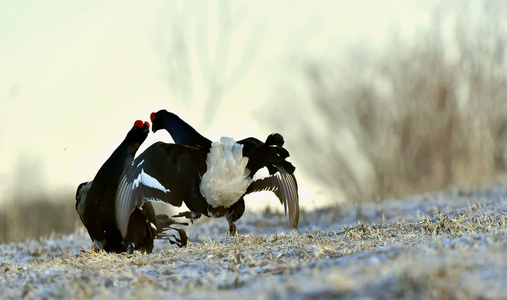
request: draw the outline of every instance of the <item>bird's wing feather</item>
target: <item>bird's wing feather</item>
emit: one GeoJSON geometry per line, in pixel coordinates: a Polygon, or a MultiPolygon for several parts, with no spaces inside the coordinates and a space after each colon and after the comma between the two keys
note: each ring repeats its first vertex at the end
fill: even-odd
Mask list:
{"type": "MultiPolygon", "coordinates": [[[[284,170],[280,170],[272,175],[255,180],[257,176],[254,176],[254,181],[252,182],[247,190],[246,194],[263,191],[272,191],[284,206],[285,214],[288,214],[290,226],[293,228],[297,227],[299,219],[299,200],[297,184],[295,176],[284,171],[284,170]]],[[[264,172],[262,169],[257,172],[264,172]]]]}
{"type": "Polygon", "coordinates": [[[124,237],[126,233],[130,216],[137,206],[141,208],[146,201],[160,201],[177,207],[181,206],[188,190],[198,172],[186,146],[160,143],[155,143],[135,159],[131,166],[125,171],[120,180],[116,196],[116,218],[118,227],[124,237]]]}

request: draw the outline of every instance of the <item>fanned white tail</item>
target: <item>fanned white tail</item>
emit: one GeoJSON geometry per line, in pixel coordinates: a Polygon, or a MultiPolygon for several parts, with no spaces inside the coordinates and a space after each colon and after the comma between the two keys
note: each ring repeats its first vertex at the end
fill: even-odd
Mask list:
{"type": "Polygon", "coordinates": [[[203,175],[201,179],[200,188],[201,193],[212,207],[217,207],[222,206],[227,208],[236,202],[245,192],[252,180],[249,176],[251,171],[246,168],[248,161],[248,157],[243,157],[242,151],[243,145],[236,143],[234,138],[222,137],[219,142],[213,142],[209,153],[208,153],[206,162],[207,166],[207,170],[203,175]]]}

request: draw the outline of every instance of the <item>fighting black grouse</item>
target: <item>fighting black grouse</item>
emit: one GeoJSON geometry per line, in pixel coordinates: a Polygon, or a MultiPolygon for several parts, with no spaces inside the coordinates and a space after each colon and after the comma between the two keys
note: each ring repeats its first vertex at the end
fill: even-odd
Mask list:
{"type": "Polygon", "coordinates": [[[235,222],[243,215],[245,208],[244,195],[260,191],[273,191],[287,211],[291,228],[297,227],[299,216],[299,201],[296,180],[294,174],[295,167],[285,159],[290,155],[283,146],[284,142],[283,137],[277,133],[269,135],[265,142],[251,137],[236,142],[233,138],[224,137],[213,143],[173,113],[162,110],[151,114],[152,130],[166,129],[171,135],[175,144],[156,142],[134,160],[135,167],[129,168],[121,178],[116,201],[116,210],[119,229],[125,234],[129,225],[129,217],[136,208],[144,205],[146,201],[161,201],[179,207],[184,202],[190,211],[177,215],[195,219],[203,215],[210,217],[226,217],[229,224],[229,233],[234,236],[237,232],[235,222]],[[259,176],[253,176],[260,170],[266,170],[269,176],[253,180],[259,176]]]}
{"type": "MultiPolygon", "coordinates": [[[[92,240],[96,249],[102,249],[108,252],[127,252],[131,253],[136,250],[151,252],[153,248],[153,239],[174,222],[165,215],[155,215],[152,205],[149,201],[144,205],[136,208],[129,217],[129,224],[126,234],[122,236],[117,226],[115,210],[115,197],[118,187],[118,183],[125,170],[132,166],[133,159],[139,147],[144,141],[149,133],[149,123],[138,120],[122,142],[102,166],[93,180],[79,185],[76,194],[76,209],[92,240]]],[[[186,236],[180,236],[180,239],[176,239],[176,243],[186,244],[186,236]]]]}

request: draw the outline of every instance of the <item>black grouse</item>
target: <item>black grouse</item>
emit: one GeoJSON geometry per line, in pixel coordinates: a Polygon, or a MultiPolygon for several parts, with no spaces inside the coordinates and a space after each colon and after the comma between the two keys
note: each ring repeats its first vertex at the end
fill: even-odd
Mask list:
{"type": "Polygon", "coordinates": [[[260,191],[273,191],[288,212],[290,227],[297,227],[299,216],[299,202],[296,179],[293,174],[295,167],[285,159],[290,155],[283,146],[284,142],[283,137],[277,133],[269,135],[264,143],[252,137],[236,142],[233,138],[222,137],[219,142],[212,142],[203,136],[173,113],[163,110],[151,114],[152,130],[166,129],[172,135],[175,145],[159,142],[152,145],[133,162],[136,167],[129,168],[121,179],[116,201],[118,226],[124,235],[129,224],[129,217],[136,208],[144,205],[146,200],[153,201],[161,201],[179,207],[184,202],[190,211],[179,214],[193,220],[203,215],[216,218],[225,217],[229,224],[229,235],[237,235],[235,222],[243,215],[245,208],[244,195],[260,191]],[[266,170],[269,176],[255,180],[259,176],[253,176],[260,170],[266,170]]]}
{"type": "MultiPolygon", "coordinates": [[[[135,209],[130,216],[128,228],[126,234],[122,236],[117,226],[115,210],[115,198],[120,178],[127,168],[131,167],[136,152],[149,133],[149,123],[138,120],[122,142],[102,166],[97,173],[93,181],[86,182],[79,185],[76,194],[76,209],[94,244],[94,249],[102,249],[108,252],[127,252],[131,253],[135,250],[144,251],[150,253],[153,248],[153,239],[174,222],[165,215],[156,215],[150,202],[135,209]]],[[[176,239],[176,243],[186,244],[186,235],[180,236],[180,240],[176,239]]]]}

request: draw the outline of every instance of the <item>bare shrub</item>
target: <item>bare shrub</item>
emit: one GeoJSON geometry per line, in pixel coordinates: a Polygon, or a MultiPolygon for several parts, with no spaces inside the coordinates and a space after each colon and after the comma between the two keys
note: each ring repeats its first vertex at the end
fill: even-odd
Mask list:
{"type": "Polygon", "coordinates": [[[57,189],[48,187],[46,170],[46,166],[42,157],[20,154],[15,163],[14,171],[12,175],[13,179],[13,185],[8,190],[7,194],[2,196],[7,197],[0,207],[0,243],[23,241],[27,239],[36,239],[42,236],[48,236],[52,234],[65,234],[74,232],[77,225],[82,226],[75,208],[75,190],[69,191],[58,191],[57,189]]]}
{"type": "Polygon", "coordinates": [[[36,239],[49,236],[53,234],[68,234],[74,232],[81,222],[75,209],[72,194],[67,197],[61,196],[61,199],[36,198],[37,199],[16,199],[16,201],[11,201],[2,206],[0,210],[0,243],[23,241],[29,239],[36,239]]]}
{"type": "MultiPolygon", "coordinates": [[[[292,121],[286,123],[281,114],[272,114],[268,118],[285,132],[292,131],[297,138],[287,142],[294,144],[293,156],[305,174],[309,174],[327,190],[345,194],[347,199],[379,199],[444,188],[451,185],[470,186],[478,185],[493,178],[506,168],[507,129],[507,79],[505,68],[506,25],[500,11],[505,11],[505,4],[493,1],[485,3],[479,8],[456,2],[453,8],[436,7],[431,27],[417,31],[412,42],[404,40],[395,33],[391,35],[386,53],[374,55],[366,50],[367,44],[354,48],[348,56],[337,58],[335,62],[302,59],[296,68],[302,67],[303,82],[310,92],[308,105],[286,111],[285,116],[292,121]],[[300,119],[302,124],[291,130],[285,124],[293,124],[300,119]],[[344,68],[343,60],[348,61],[344,68]]],[[[293,95],[280,97],[288,101],[304,95],[293,95]]]]}

